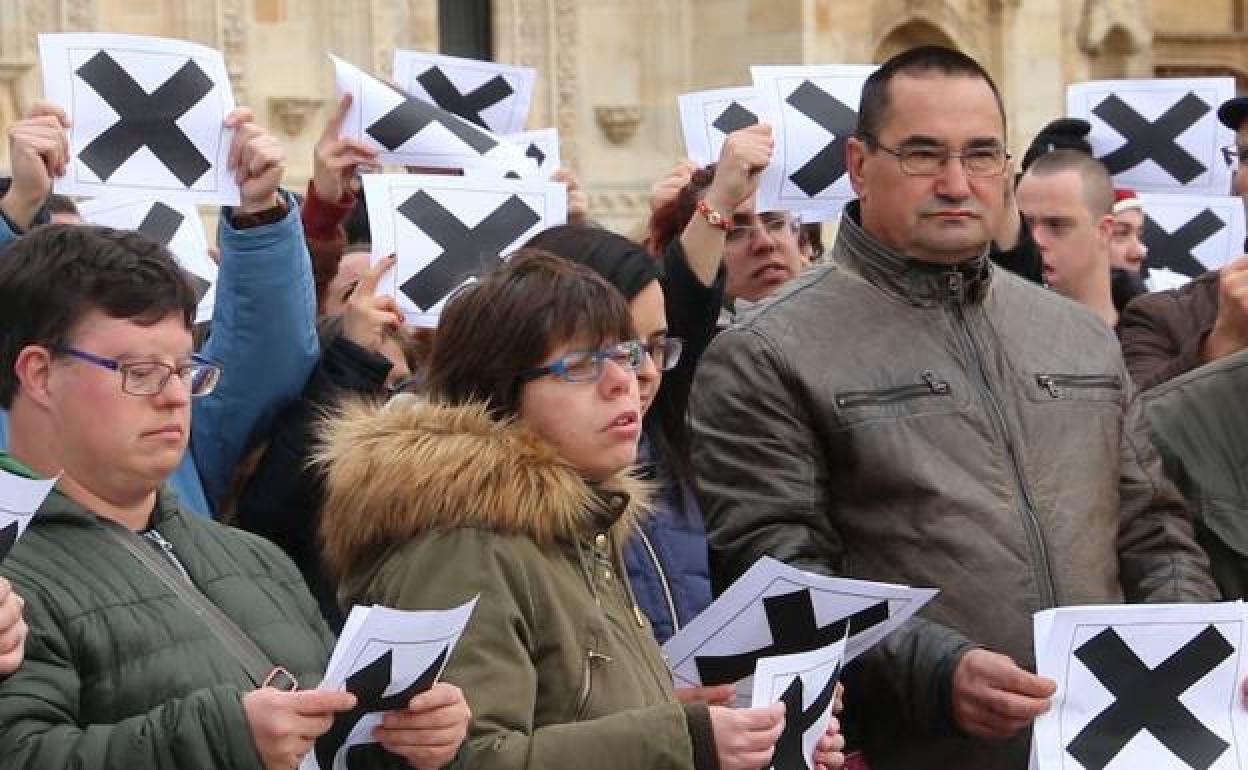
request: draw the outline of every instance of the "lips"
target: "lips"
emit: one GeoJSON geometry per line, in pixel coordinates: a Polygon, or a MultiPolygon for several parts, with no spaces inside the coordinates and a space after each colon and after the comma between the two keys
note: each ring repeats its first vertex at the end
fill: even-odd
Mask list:
{"type": "Polygon", "coordinates": [[[182,426],[178,424],[169,424],[143,433],[143,437],[149,437],[171,439],[181,439],[184,433],[182,426]]]}
{"type": "Polygon", "coordinates": [[[633,409],[619,414],[610,422],[605,426],[604,431],[616,433],[629,434],[635,434],[639,429],[639,413],[633,409]]]}
{"type": "Polygon", "coordinates": [[[788,266],[781,262],[768,262],[753,271],[752,277],[756,279],[768,278],[772,280],[785,281],[791,277],[791,272],[788,266]]]}

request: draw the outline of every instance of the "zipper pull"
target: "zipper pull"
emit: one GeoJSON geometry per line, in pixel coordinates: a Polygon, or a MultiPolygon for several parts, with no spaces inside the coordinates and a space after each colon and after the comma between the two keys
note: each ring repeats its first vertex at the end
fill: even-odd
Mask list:
{"type": "Polygon", "coordinates": [[[1063,396],[1063,392],[1057,384],[1052,376],[1048,375],[1037,375],[1036,380],[1039,386],[1046,390],[1053,399],[1061,399],[1063,396]]]}
{"type": "Polygon", "coordinates": [[[607,664],[613,663],[615,661],[611,656],[592,650],[587,650],[587,658],[591,665],[595,662],[599,662],[607,664]]]}
{"type": "Polygon", "coordinates": [[[957,302],[961,302],[963,293],[963,277],[961,273],[954,269],[947,276],[947,287],[950,298],[957,302]]]}
{"type": "Polygon", "coordinates": [[[937,379],[934,373],[929,370],[923,372],[921,376],[931,392],[936,395],[947,395],[950,391],[950,386],[946,381],[937,379]]]}
{"type": "Polygon", "coordinates": [[[642,613],[637,604],[633,602],[632,609],[639,628],[645,628],[645,621],[642,613]]]}

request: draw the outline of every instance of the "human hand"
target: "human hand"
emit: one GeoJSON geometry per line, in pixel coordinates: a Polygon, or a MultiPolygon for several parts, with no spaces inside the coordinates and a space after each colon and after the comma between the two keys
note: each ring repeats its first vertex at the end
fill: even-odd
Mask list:
{"type": "Polygon", "coordinates": [[[12,588],[8,580],[0,577],[0,678],[9,675],[18,669],[24,658],[25,641],[28,629],[23,617],[24,601],[12,588]]]}
{"type": "Polygon", "coordinates": [[[352,95],[345,92],[338,105],[337,110],[326,125],[314,148],[313,191],[320,200],[337,204],[347,191],[350,181],[360,166],[376,166],[378,152],[376,148],[354,138],[340,136],[343,124],[352,104],[352,95]]]}
{"type": "Polygon", "coordinates": [[[265,687],[246,693],[242,699],[243,709],[259,755],[266,770],[294,770],[300,763],[303,757],[313,746],[316,739],[329,730],[333,723],[334,714],[352,709],[356,703],[355,696],[346,691],[304,690],[291,692],[265,687]]]}
{"type": "Polygon", "coordinates": [[[981,649],[973,649],[965,654],[956,667],[953,682],[953,708],[955,720],[966,733],[985,738],[1006,738],[1024,728],[1049,709],[1049,699],[1056,691],[1056,682],[1025,671],[1007,656],[981,649]]]}
{"type": "Polygon", "coordinates": [[[1248,347],[1248,255],[1243,255],[1221,267],[1218,282],[1218,310],[1214,325],[1202,344],[1201,353],[1206,362],[1214,361],[1248,347]]]}
{"type": "Polygon", "coordinates": [[[569,169],[561,168],[554,172],[551,178],[553,182],[561,182],[566,185],[567,193],[567,223],[573,225],[583,225],[588,222],[589,214],[589,199],[581,186],[577,177],[569,169]]]}
{"type": "Polygon", "coordinates": [[[722,146],[714,177],[705,196],[708,205],[725,216],[729,216],[743,203],[756,193],[763,171],[770,162],[775,145],[771,127],[763,122],[730,133],[722,146]]]}
{"type": "Polygon", "coordinates": [[[26,116],[8,128],[10,161],[12,178],[10,186],[0,201],[0,205],[11,221],[21,229],[29,228],[33,223],[35,215],[51,193],[54,178],[64,174],[71,157],[67,132],[71,122],[62,108],[49,102],[37,102],[26,116]]]}
{"type": "Polygon", "coordinates": [[[815,770],[839,770],[845,765],[845,739],[841,734],[839,721],[834,715],[830,720],[824,735],[818,741],[813,758],[815,770]]]}
{"type": "Polygon", "coordinates": [[[227,166],[233,172],[240,189],[240,209],[243,213],[252,214],[274,208],[279,204],[278,188],[285,170],[285,152],[280,142],[265,128],[254,122],[254,114],[249,108],[243,107],[234,110],[226,116],[225,125],[235,130],[229,152],[227,166]]]}
{"type": "Polygon", "coordinates": [[[393,296],[376,294],[381,277],[394,266],[397,260],[393,254],[382,259],[365,271],[350,294],[343,312],[343,337],[372,352],[378,352],[389,335],[401,326],[404,319],[393,296]]]}
{"type": "Polygon", "coordinates": [[[681,191],[690,183],[692,176],[699,168],[692,160],[682,159],[663,177],[652,185],[650,192],[649,205],[652,213],[677,199],[681,191]]]}
{"type": "Polygon", "coordinates": [[[709,708],[712,729],[720,770],[761,770],[770,764],[776,743],[783,731],[785,720],[785,706],[778,703],[766,707],[745,709],[739,709],[714,706],[709,708]]]}
{"type": "Polygon", "coordinates": [[[406,708],[389,712],[383,716],[381,726],[374,729],[373,736],[388,751],[405,759],[416,770],[439,770],[453,760],[466,736],[471,717],[471,712],[461,690],[456,686],[443,682],[423,693],[413,697],[406,708]]]}

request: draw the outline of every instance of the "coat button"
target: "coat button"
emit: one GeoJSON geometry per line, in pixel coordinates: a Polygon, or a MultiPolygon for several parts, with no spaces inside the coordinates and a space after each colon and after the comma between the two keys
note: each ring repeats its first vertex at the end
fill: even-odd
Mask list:
{"type": "Polygon", "coordinates": [[[600,533],[595,536],[594,541],[595,546],[599,548],[605,548],[608,542],[607,537],[604,533],[600,533]]]}

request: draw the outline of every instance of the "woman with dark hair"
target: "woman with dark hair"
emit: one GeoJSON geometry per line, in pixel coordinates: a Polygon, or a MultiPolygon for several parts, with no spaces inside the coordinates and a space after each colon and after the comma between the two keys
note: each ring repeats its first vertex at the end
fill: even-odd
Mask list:
{"type": "MultiPolygon", "coordinates": [[[[326,426],[321,461],[327,469],[327,497],[321,529],[327,564],[341,576],[344,599],[402,608],[451,607],[479,596],[473,618],[445,669],[445,679],[462,687],[473,713],[468,766],[493,769],[668,768],[675,770],[757,770],[767,766],[783,726],[783,708],[737,709],[675,702],[669,672],[622,575],[620,552],[646,505],[645,485],[630,474],[641,426],[638,373],[651,345],[636,339],[629,311],[619,294],[594,272],[543,252],[526,249],[452,298],[441,315],[427,371],[427,397],[402,396],[383,407],[347,407],[326,426]]],[[[815,758],[822,767],[840,767],[840,735],[823,736],[815,758]]]]}
{"type": "MultiPolygon", "coordinates": [[[[694,364],[714,334],[722,282],[705,288],[681,259],[664,265],[665,269],[641,247],[625,237],[593,227],[565,225],[550,229],[533,238],[529,244],[591,268],[615,287],[627,301],[638,337],[653,351],[638,371],[643,428],[639,449],[642,475],[656,484],[655,508],[625,548],[625,560],[631,585],[659,643],[663,643],[711,603],[711,594],[706,537],[690,464],[686,408],[694,364]]],[[[717,694],[729,703],[735,694],[730,685],[717,694]]]]}

